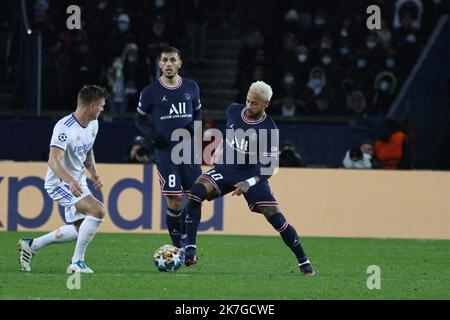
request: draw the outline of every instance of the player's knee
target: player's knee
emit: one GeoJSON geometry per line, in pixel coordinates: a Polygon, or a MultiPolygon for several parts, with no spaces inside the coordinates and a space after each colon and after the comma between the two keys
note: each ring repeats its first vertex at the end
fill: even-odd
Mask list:
{"type": "Polygon", "coordinates": [[[266,218],[267,219],[271,216],[272,216],[277,213],[281,211],[280,210],[278,206],[261,206],[260,205],[259,210],[266,218]]]}
{"type": "Polygon", "coordinates": [[[200,202],[204,201],[207,197],[208,193],[208,191],[204,184],[200,183],[195,183],[191,188],[191,192],[189,198],[191,199],[189,200],[200,202]]]}
{"type": "Polygon", "coordinates": [[[99,219],[103,219],[106,214],[106,210],[104,204],[102,203],[98,203],[98,204],[94,210],[93,211],[93,216],[99,219]]]}
{"type": "Polygon", "coordinates": [[[206,188],[208,196],[207,199],[209,200],[217,196],[217,191],[211,183],[210,181],[205,178],[201,176],[197,178],[196,183],[201,184],[206,188]]]}
{"type": "Polygon", "coordinates": [[[182,208],[182,199],[181,195],[179,196],[167,196],[167,204],[170,209],[177,210],[181,210],[182,208]]]}

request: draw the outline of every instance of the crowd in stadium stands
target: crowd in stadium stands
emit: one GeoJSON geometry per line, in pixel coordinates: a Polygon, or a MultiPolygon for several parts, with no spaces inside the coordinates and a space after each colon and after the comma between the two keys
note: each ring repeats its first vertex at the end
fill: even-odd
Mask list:
{"type": "Polygon", "coordinates": [[[384,115],[417,58],[440,13],[448,10],[446,2],[441,0],[384,0],[300,1],[290,0],[282,1],[236,0],[222,1],[192,0],[162,0],[140,1],[109,0],[79,1],[82,11],[82,29],[72,31],[61,27],[66,25],[66,1],[30,0],[30,19],[33,30],[43,30],[43,105],[50,109],[67,109],[73,102],[74,93],[85,83],[99,83],[107,86],[112,94],[109,100],[109,110],[119,113],[134,112],[140,90],[145,84],[158,78],[157,53],[162,46],[169,44],[183,48],[184,55],[194,67],[201,68],[206,57],[208,24],[238,20],[234,25],[240,29],[243,44],[238,53],[239,70],[234,86],[239,91],[238,100],[242,99],[251,80],[265,80],[274,87],[273,112],[286,116],[317,114],[344,115],[384,115]],[[366,26],[366,8],[373,4],[380,5],[382,18],[382,30],[369,31],[366,26]]]}
{"type": "MultiPolygon", "coordinates": [[[[204,45],[209,17],[208,12],[211,2],[203,0],[184,0],[181,6],[178,0],[130,1],[119,0],[77,1],[82,10],[82,30],[69,30],[65,28],[67,17],[66,13],[67,1],[34,0],[30,2],[30,19],[33,30],[42,30],[44,47],[43,54],[43,105],[50,109],[67,109],[73,102],[72,98],[84,83],[99,83],[107,86],[112,94],[108,102],[110,110],[117,113],[134,112],[140,90],[151,81],[159,77],[159,69],[157,65],[157,56],[161,47],[168,45],[179,46],[188,42],[185,54],[196,64],[203,63],[206,53],[204,45]]],[[[219,5],[216,9],[221,10],[219,5]]]]}
{"type": "MultiPolygon", "coordinates": [[[[246,83],[255,80],[266,80],[274,85],[276,113],[289,117],[296,115],[326,114],[331,115],[385,115],[398,90],[416,61],[439,15],[446,10],[444,1],[398,0],[391,1],[283,1],[281,5],[271,9],[272,19],[261,24],[252,23],[245,33],[244,44],[239,53],[239,74],[236,80],[240,100],[245,94],[246,83]],[[365,10],[371,4],[380,5],[382,18],[381,29],[372,31],[367,28],[365,10]]],[[[259,4],[255,1],[248,1],[254,5],[248,12],[253,12],[259,4]]]]}

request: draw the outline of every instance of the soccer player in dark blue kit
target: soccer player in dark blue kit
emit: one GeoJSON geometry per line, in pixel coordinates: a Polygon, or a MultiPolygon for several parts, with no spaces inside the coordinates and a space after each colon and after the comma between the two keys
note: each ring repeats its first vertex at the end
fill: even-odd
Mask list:
{"type": "Polygon", "coordinates": [[[286,245],[292,250],[296,257],[302,274],[309,276],[314,275],[314,270],[300,243],[299,237],[294,227],[289,224],[280,210],[279,205],[271,190],[267,180],[273,173],[277,166],[278,148],[278,142],[277,127],[265,111],[269,105],[272,94],[272,88],[261,80],[252,84],[248,91],[245,105],[234,103],[227,108],[227,133],[225,141],[222,145],[222,153],[220,157],[215,154],[215,164],[213,168],[200,176],[192,187],[188,203],[186,207],[186,218],[187,244],[185,254],[185,262],[187,266],[197,263],[196,240],[197,230],[201,217],[201,203],[205,200],[211,200],[233,191],[233,195],[243,195],[246,200],[251,211],[263,214],[268,221],[280,234],[286,245]],[[238,130],[249,134],[237,134],[238,130]],[[267,138],[265,145],[261,140],[267,138]],[[266,166],[270,163],[276,167],[266,166]],[[276,136],[274,141],[271,136],[276,136]]]}
{"type": "MultiPolygon", "coordinates": [[[[176,165],[171,158],[172,148],[178,143],[171,140],[173,131],[182,128],[187,129],[192,136],[194,129],[194,121],[201,121],[201,106],[199,88],[195,81],[179,76],[178,71],[182,64],[180,52],[176,47],[167,47],[162,50],[160,54],[159,66],[163,75],[156,81],[145,87],[141,93],[135,119],[136,127],[154,144],[157,169],[161,187],[161,193],[166,196],[167,204],[166,221],[170,237],[174,246],[182,249],[182,235],[184,231],[184,220],[182,216],[182,193],[188,194],[197,177],[202,173],[200,165],[191,158],[189,162],[176,165]]],[[[191,139],[192,145],[195,139],[191,139]]]]}

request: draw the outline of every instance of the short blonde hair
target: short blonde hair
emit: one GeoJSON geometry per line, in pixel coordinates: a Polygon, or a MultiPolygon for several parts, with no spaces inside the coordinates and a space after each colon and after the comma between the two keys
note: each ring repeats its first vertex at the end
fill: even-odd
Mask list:
{"type": "Polygon", "coordinates": [[[273,93],[271,86],[262,81],[257,81],[252,83],[249,89],[249,91],[255,92],[255,93],[259,94],[269,101],[270,101],[271,97],[272,97],[273,93]]]}

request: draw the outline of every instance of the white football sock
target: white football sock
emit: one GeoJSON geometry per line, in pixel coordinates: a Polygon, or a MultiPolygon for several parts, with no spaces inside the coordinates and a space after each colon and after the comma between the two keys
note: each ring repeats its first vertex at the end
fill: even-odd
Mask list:
{"type": "Polygon", "coordinates": [[[69,242],[77,239],[78,233],[74,225],[65,225],[55,230],[40,237],[33,239],[31,247],[32,251],[37,251],[46,246],[53,243],[60,243],[69,242]]]}
{"type": "Polygon", "coordinates": [[[85,253],[87,247],[94,237],[96,233],[98,228],[103,221],[103,219],[99,219],[91,216],[87,216],[81,224],[79,229],[79,233],[74,255],[72,259],[72,264],[80,260],[84,261],[85,253]]]}

